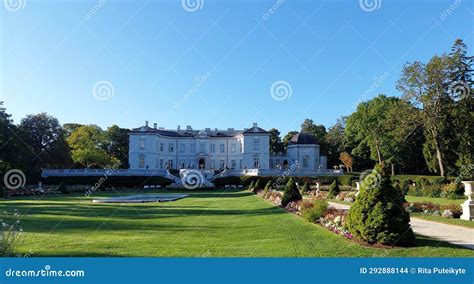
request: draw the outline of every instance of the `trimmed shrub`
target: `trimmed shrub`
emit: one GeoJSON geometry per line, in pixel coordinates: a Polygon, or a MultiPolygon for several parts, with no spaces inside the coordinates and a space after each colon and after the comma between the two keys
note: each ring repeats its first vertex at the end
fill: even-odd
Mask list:
{"type": "Polygon", "coordinates": [[[349,175],[345,174],[347,175],[338,176],[336,179],[341,185],[350,186],[352,181],[355,177],[354,175],[349,175]]]}
{"type": "Polygon", "coordinates": [[[227,176],[229,177],[224,177],[216,178],[213,182],[216,187],[223,187],[227,185],[239,185],[241,184],[241,180],[240,177],[236,176],[227,176]]]}
{"type": "Polygon", "coordinates": [[[248,190],[249,190],[253,191],[254,187],[254,183],[252,180],[248,186],[248,190]]]}
{"type": "Polygon", "coordinates": [[[268,191],[272,189],[272,182],[270,179],[266,184],[264,188],[265,191],[268,191]]]}
{"type": "Polygon", "coordinates": [[[294,201],[302,200],[302,197],[299,191],[293,178],[290,178],[287,184],[286,184],[282,200],[282,206],[285,207],[289,202],[294,201]]]}
{"type": "Polygon", "coordinates": [[[335,179],[331,185],[329,187],[328,198],[330,199],[334,199],[340,192],[339,184],[338,183],[337,179],[335,179]]]}
{"type": "Polygon", "coordinates": [[[452,183],[446,184],[442,186],[441,191],[441,197],[444,197],[450,199],[463,199],[464,197],[463,192],[464,194],[464,190],[462,187],[460,183],[456,183],[454,182],[452,183]]]}
{"type": "Polygon", "coordinates": [[[371,244],[378,243],[392,245],[413,245],[415,240],[414,234],[410,226],[410,218],[409,213],[403,208],[404,198],[392,185],[389,176],[389,169],[378,164],[371,173],[377,178],[365,180],[378,180],[374,185],[367,182],[362,182],[360,193],[351,208],[348,215],[347,223],[349,231],[355,236],[371,244]]]}
{"type": "Polygon", "coordinates": [[[256,191],[262,189],[261,182],[260,178],[259,180],[258,178],[256,182],[255,182],[253,190],[256,191]]]}
{"type": "Polygon", "coordinates": [[[326,213],[328,208],[328,204],[327,201],[323,200],[315,200],[312,206],[305,207],[302,212],[302,217],[311,222],[317,222],[320,218],[324,217],[326,213]]]}
{"type": "Polygon", "coordinates": [[[304,194],[310,191],[309,187],[307,182],[306,182],[301,189],[301,194],[304,194]]]}
{"type": "Polygon", "coordinates": [[[57,189],[60,193],[65,194],[69,193],[69,191],[66,185],[62,182],[58,185],[57,189]]]}

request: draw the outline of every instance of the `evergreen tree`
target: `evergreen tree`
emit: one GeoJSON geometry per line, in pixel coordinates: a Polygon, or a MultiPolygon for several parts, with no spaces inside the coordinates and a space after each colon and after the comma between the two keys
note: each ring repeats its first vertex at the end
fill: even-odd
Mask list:
{"type": "Polygon", "coordinates": [[[337,177],[329,187],[328,198],[330,199],[334,199],[340,192],[339,184],[337,179],[337,177]]]}
{"type": "Polygon", "coordinates": [[[362,183],[360,193],[351,208],[348,215],[347,221],[347,225],[351,233],[357,237],[370,243],[378,243],[390,245],[412,245],[415,239],[414,234],[410,226],[410,217],[403,205],[404,201],[404,195],[392,186],[387,169],[381,165],[377,165],[374,169],[371,175],[367,176],[362,183]]]}
{"type": "Polygon", "coordinates": [[[299,191],[293,178],[290,178],[287,184],[286,184],[282,200],[282,206],[284,207],[289,203],[292,201],[302,200],[302,196],[299,191]]]}

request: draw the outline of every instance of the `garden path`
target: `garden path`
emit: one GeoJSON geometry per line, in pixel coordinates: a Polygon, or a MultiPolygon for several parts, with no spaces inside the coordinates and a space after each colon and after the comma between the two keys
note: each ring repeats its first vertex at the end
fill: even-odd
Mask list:
{"type": "MultiPolygon", "coordinates": [[[[410,224],[414,232],[417,234],[426,236],[441,240],[454,244],[469,248],[474,250],[474,229],[453,225],[445,224],[437,222],[429,221],[414,217],[410,217],[411,221],[410,224]]],[[[329,202],[329,206],[337,209],[346,210],[350,210],[350,205],[339,204],[333,202],[329,202]]]]}

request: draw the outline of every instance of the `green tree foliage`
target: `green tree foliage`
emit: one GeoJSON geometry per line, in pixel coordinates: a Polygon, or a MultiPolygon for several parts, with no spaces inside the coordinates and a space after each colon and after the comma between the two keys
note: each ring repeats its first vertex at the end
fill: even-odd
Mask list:
{"type": "Polygon", "coordinates": [[[15,134],[17,130],[16,126],[14,125],[10,115],[6,113],[6,109],[3,105],[3,101],[0,101],[0,143],[1,147],[0,154],[0,173],[5,171],[10,168],[16,167],[18,163],[17,154],[18,156],[18,150],[17,139],[15,139],[15,134]]]}
{"type": "Polygon", "coordinates": [[[38,178],[42,168],[70,168],[73,164],[69,148],[65,138],[63,130],[57,119],[45,113],[41,113],[34,115],[29,115],[22,119],[19,128],[18,136],[22,142],[20,146],[20,153],[22,167],[30,177],[38,178]]]}
{"type": "Polygon", "coordinates": [[[348,215],[347,221],[347,225],[351,233],[357,237],[370,243],[378,243],[390,245],[412,245],[415,239],[414,234],[409,224],[410,220],[410,216],[404,208],[403,204],[405,200],[403,194],[392,186],[387,169],[381,165],[377,165],[374,169],[371,175],[367,176],[362,183],[360,193],[351,208],[348,215]]]}
{"type": "Polygon", "coordinates": [[[114,159],[119,160],[119,167],[125,169],[129,167],[128,163],[129,141],[129,135],[130,130],[128,129],[119,128],[116,124],[107,129],[105,134],[107,141],[107,151],[113,160],[114,159]]]}
{"type": "Polygon", "coordinates": [[[337,179],[335,179],[331,184],[329,187],[328,196],[329,199],[334,199],[340,192],[339,183],[337,179]]]}
{"type": "Polygon", "coordinates": [[[110,157],[106,150],[107,144],[107,139],[105,134],[100,127],[93,125],[86,125],[78,128],[73,132],[67,140],[72,150],[72,157],[74,161],[88,168],[93,167],[99,167],[103,168],[109,166],[114,166],[112,165],[118,161],[110,158],[110,157]]]}
{"type": "Polygon", "coordinates": [[[328,129],[327,133],[325,138],[328,146],[328,154],[327,152],[328,160],[328,165],[336,165],[340,162],[338,160],[340,153],[345,151],[346,149],[344,137],[344,131],[346,123],[347,117],[342,117],[337,120],[336,124],[335,124],[328,129]]]}
{"type": "Polygon", "coordinates": [[[284,137],[282,142],[285,150],[286,151],[290,141],[294,135],[295,135],[299,132],[297,131],[289,131],[284,137]]]}
{"type": "Polygon", "coordinates": [[[302,195],[301,195],[293,178],[290,178],[288,182],[285,187],[283,196],[282,201],[282,206],[284,207],[289,203],[292,201],[302,200],[302,195]]]}
{"type": "Polygon", "coordinates": [[[277,128],[273,128],[268,131],[270,134],[270,144],[269,142],[270,152],[273,153],[278,153],[285,152],[285,148],[283,143],[281,140],[280,133],[277,128]]]}
{"type": "Polygon", "coordinates": [[[321,153],[326,154],[328,153],[328,144],[326,141],[326,136],[327,132],[325,126],[321,124],[318,125],[314,123],[315,122],[311,119],[305,119],[301,125],[301,132],[309,133],[310,134],[315,137],[316,141],[318,141],[320,148],[321,153]]]}

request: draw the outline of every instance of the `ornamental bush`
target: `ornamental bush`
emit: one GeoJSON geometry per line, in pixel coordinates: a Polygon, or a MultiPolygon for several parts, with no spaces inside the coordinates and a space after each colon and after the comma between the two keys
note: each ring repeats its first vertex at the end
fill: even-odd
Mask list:
{"type": "Polygon", "coordinates": [[[252,191],[254,187],[254,182],[253,181],[249,184],[248,189],[249,190],[251,190],[252,191]]]}
{"type": "Polygon", "coordinates": [[[268,191],[272,189],[272,181],[273,180],[269,179],[264,188],[264,191],[268,191]]]}
{"type": "Polygon", "coordinates": [[[255,182],[253,190],[254,192],[259,190],[262,189],[261,184],[260,178],[259,180],[258,178],[256,182],[255,182]]]}
{"type": "Polygon", "coordinates": [[[360,192],[356,200],[349,211],[347,222],[348,229],[353,235],[371,244],[376,243],[403,246],[413,245],[415,240],[414,234],[409,224],[410,220],[409,214],[404,208],[403,204],[405,201],[403,194],[392,186],[389,176],[389,169],[378,164],[369,176],[362,182],[360,192]]]}
{"type": "Polygon", "coordinates": [[[301,189],[301,194],[305,194],[305,193],[309,192],[309,187],[307,182],[306,181],[301,189]]]}
{"type": "Polygon", "coordinates": [[[286,184],[282,200],[282,206],[285,207],[289,202],[294,201],[302,200],[302,196],[299,191],[293,178],[290,178],[287,184],[286,184]]]}
{"type": "Polygon", "coordinates": [[[334,199],[340,192],[339,184],[337,179],[333,181],[333,182],[329,187],[328,198],[330,199],[334,199]]]}
{"type": "Polygon", "coordinates": [[[303,209],[302,214],[303,217],[307,220],[311,222],[317,222],[320,218],[324,217],[328,208],[328,204],[327,201],[323,200],[315,200],[312,206],[307,206],[303,209]]]}

